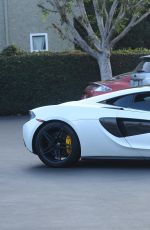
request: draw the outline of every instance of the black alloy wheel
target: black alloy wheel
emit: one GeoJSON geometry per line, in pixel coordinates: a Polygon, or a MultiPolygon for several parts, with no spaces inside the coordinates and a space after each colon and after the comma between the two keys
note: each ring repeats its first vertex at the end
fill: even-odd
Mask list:
{"type": "Polygon", "coordinates": [[[53,122],[48,123],[43,127],[40,130],[36,138],[35,145],[35,152],[39,157],[42,161],[44,163],[48,166],[53,167],[65,167],[70,166],[77,162],[79,160],[80,156],[80,146],[78,138],[76,134],[72,128],[65,123],[57,121],[53,121],[53,122]]]}

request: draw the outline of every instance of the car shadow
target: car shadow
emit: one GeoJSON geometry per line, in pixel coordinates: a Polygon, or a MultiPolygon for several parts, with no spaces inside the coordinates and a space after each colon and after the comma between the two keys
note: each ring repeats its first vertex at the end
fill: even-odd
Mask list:
{"type": "Polygon", "coordinates": [[[82,172],[91,171],[108,171],[113,170],[113,171],[117,170],[118,171],[127,170],[129,171],[146,170],[150,171],[150,161],[148,160],[105,160],[101,160],[87,159],[85,160],[80,160],[78,163],[71,167],[59,168],[54,168],[45,166],[43,163],[28,167],[28,172],[32,173],[47,174],[51,173],[50,174],[54,173],[57,174],[70,173],[74,173],[75,171],[75,174],[82,172]]]}
{"type": "Polygon", "coordinates": [[[130,169],[139,168],[150,168],[150,160],[136,160],[118,159],[84,159],[77,163],[75,167],[84,168],[115,168],[113,169],[122,168],[132,168],[130,169]]]}

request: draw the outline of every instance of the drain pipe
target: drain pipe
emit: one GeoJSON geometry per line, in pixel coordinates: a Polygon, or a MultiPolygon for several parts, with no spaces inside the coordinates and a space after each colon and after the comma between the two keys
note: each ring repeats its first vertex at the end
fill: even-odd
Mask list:
{"type": "Polygon", "coordinates": [[[9,34],[8,19],[8,0],[4,0],[4,16],[5,30],[5,38],[6,46],[10,45],[9,44],[9,34]]]}

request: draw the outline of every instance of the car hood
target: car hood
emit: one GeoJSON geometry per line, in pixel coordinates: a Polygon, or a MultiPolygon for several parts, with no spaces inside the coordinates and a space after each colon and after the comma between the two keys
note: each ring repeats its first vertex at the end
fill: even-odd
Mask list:
{"type": "Polygon", "coordinates": [[[31,110],[32,111],[35,113],[40,113],[44,111],[45,111],[45,113],[49,112],[50,110],[53,111],[51,110],[58,111],[56,110],[62,111],[60,110],[71,108],[71,109],[75,108],[79,108],[84,107],[82,108],[89,107],[87,108],[91,107],[94,108],[92,107],[102,106],[101,104],[97,104],[96,102],[91,101],[87,102],[89,101],[86,102],[85,100],[80,100],[78,101],[72,101],[63,103],[56,105],[51,105],[39,107],[31,110]]]}
{"type": "Polygon", "coordinates": [[[84,119],[86,116],[86,119],[91,119],[92,116],[94,118],[96,114],[99,115],[99,108],[106,107],[107,107],[106,105],[97,103],[92,101],[86,102],[85,104],[84,100],[80,100],[82,101],[76,101],[63,103],[58,105],[53,105],[41,107],[31,110],[35,115],[37,119],[41,119],[45,121],[49,120],[50,119],[64,120],[65,122],[64,117],[66,120],[73,120],[84,119]]]}

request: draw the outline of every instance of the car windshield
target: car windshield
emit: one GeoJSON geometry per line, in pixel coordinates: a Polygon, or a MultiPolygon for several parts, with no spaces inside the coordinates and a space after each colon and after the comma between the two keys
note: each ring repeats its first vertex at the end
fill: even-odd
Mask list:
{"type": "Polygon", "coordinates": [[[141,61],[137,67],[136,66],[135,72],[140,72],[138,73],[142,72],[141,73],[143,72],[150,73],[150,60],[148,61],[141,61]]]}

